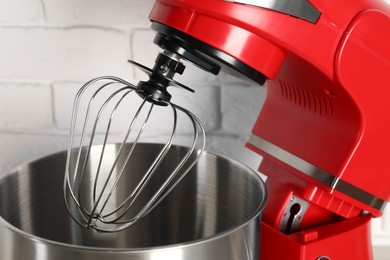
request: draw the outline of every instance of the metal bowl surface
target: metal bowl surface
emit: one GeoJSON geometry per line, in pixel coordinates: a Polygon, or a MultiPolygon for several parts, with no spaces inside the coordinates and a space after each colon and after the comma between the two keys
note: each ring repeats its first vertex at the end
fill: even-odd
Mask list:
{"type": "MultiPolygon", "coordinates": [[[[61,152],[25,164],[0,178],[0,260],[23,260],[27,259],[46,260],[101,260],[105,259],[116,260],[145,260],[168,259],[172,260],[215,259],[233,260],[258,259],[260,223],[261,212],[266,200],[266,190],[263,182],[257,173],[238,162],[225,157],[205,152],[203,157],[173,191],[149,214],[130,228],[118,233],[100,233],[79,227],[68,214],[63,199],[63,179],[66,156],[66,152],[61,152]]],[[[130,172],[118,188],[118,194],[126,192],[126,188],[137,179],[161,149],[161,144],[138,144],[128,170],[130,172]]],[[[173,146],[163,163],[164,171],[157,173],[160,177],[174,168],[187,151],[185,147],[173,146]]],[[[115,155],[119,145],[109,145],[108,149],[115,155]]],[[[152,182],[151,192],[160,185],[158,178],[152,182]]],[[[97,154],[91,152],[91,163],[97,154]]],[[[93,164],[89,166],[92,174],[94,170],[93,164]]]]}

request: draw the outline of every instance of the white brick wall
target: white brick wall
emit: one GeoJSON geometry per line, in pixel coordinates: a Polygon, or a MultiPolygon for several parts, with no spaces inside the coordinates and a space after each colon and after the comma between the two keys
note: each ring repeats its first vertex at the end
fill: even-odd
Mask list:
{"type": "Polygon", "coordinates": [[[26,0],[16,0],[10,1],[6,0],[2,0],[0,3],[1,8],[0,9],[0,24],[24,24],[28,25],[42,23],[44,17],[43,12],[44,10],[42,1],[38,0],[24,1],[26,0]]]}
{"type": "Polygon", "coordinates": [[[0,129],[3,131],[28,131],[45,130],[53,127],[52,100],[52,92],[50,87],[46,82],[38,83],[22,83],[8,82],[0,82],[0,129]]]}
{"type": "MultiPolygon", "coordinates": [[[[103,75],[114,75],[122,77],[132,82],[144,76],[136,70],[126,63],[129,58],[149,66],[153,65],[158,49],[152,42],[154,34],[149,28],[148,14],[153,4],[154,0],[109,0],[0,0],[0,174],[26,161],[67,148],[67,132],[74,93],[82,83],[91,78],[103,75]]],[[[189,94],[181,90],[175,90],[173,101],[189,109],[201,118],[208,132],[208,150],[224,154],[240,160],[255,169],[258,165],[260,158],[243,147],[255,119],[262,105],[265,93],[263,89],[225,75],[215,76],[205,73],[194,66],[188,66],[185,75],[176,77],[180,81],[197,90],[195,94],[189,94]]],[[[388,218],[375,220],[373,226],[375,245],[390,245],[390,223],[388,218]]],[[[148,140],[159,141],[166,137],[167,128],[162,127],[161,131],[150,135],[148,140]]],[[[188,132],[181,130],[177,141],[182,144],[188,137],[188,132]]],[[[154,123],[161,125],[161,118],[154,123]]]]}
{"type": "Polygon", "coordinates": [[[68,79],[85,81],[89,78],[108,73],[123,76],[128,75],[128,66],[125,59],[129,57],[129,41],[128,37],[125,33],[111,29],[81,26],[79,27],[65,27],[61,28],[45,27],[12,27],[0,27],[0,40],[1,44],[0,53],[2,60],[0,64],[0,78],[7,80],[11,79],[20,80],[61,80],[68,79]]]}

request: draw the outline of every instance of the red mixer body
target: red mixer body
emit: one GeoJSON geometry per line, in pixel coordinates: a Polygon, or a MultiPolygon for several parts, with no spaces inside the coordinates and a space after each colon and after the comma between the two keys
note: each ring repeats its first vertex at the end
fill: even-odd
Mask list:
{"type": "Polygon", "coordinates": [[[194,38],[238,60],[267,77],[267,98],[255,124],[247,146],[264,157],[259,170],[268,177],[266,182],[269,194],[269,200],[263,215],[261,251],[261,259],[372,259],[369,228],[371,216],[381,216],[384,206],[390,199],[390,174],[388,170],[388,156],[390,120],[390,7],[382,1],[366,0],[346,0],[336,1],[310,0],[309,7],[317,11],[317,16],[309,18],[255,5],[257,1],[250,1],[252,5],[240,3],[244,1],[202,0],[157,0],[150,14],[151,21],[166,25],[194,38]]]}

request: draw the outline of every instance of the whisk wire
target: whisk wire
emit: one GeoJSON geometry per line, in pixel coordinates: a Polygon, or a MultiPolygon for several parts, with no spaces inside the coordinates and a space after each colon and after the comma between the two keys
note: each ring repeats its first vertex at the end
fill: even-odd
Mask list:
{"type": "Polygon", "coordinates": [[[137,87],[130,83],[117,77],[107,76],[95,78],[84,84],[76,95],[73,106],[66,166],[63,187],[66,207],[73,220],[81,226],[101,232],[116,232],[126,229],[148,214],[159,205],[189,172],[202,156],[206,144],[205,130],[198,118],[188,110],[170,102],[170,95],[154,80],[159,79],[164,83],[174,81],[150,69],[149,74],[151,81],[139,83],[137,87]],[[155,106],[163,108],[168,107],[172,112],[173,123],[170,129],[168,139],[162,147],[160,151],[156,151],[155,157],[150,158],[150,164],[137,182],[127,187],[125,175],[132,174],[132,164],[137,162],[136,146],[140,141],[155,106]],[[174,140],[177,129],[178,112],[183,113],[189,120],[192,126],[193,139],[186,153],[168,173],[160,167],[169,152],[174,140]],[[113,156],[107,150],[111,135],[115,135],[113,128],[114,122],[122,121],[118,115],[119,108],[132,93],[142,99],[138,108],[131,119],[123,138],[113,156]],[[102,144],[98,146],[94,145],[101,125],[104,131],[102,144]],[[81,126],[79,141],[75,142],[77,127],[81,126]],[[91,161],[91,153],[98,153],[96,162],[91,161]],[[85,111],[80,110],[80,104],[86,101],[85,111]],[[156,180],[160,183],[156,188],[150,189],[156,180]],[[147,89],[149,84],[158,84],[151,89],[147,89]],[[105,98],[101,104],[100,97],[105,98]],[[79,119],[83,120],[79,126],[79,119]],[[203,140],[199,146],[199,139],[203,140]],[[162,172],[164,177],[159,177],[162,172]],[[126,187],[124,192],[122,186],[126,187]],[[126,144],[130,141],[131,145],[126,144]]]}
{"type": "MultiPolygon", "coordinates": [[[[88,147],[86,155],[85,154],[86,159],[83,164],[80,176],[80,180],[74,189],[78,191],[79,201],[82,201],[80,195],[80,190],[81,184],[83,180],[85,171],[89,161],[91,149],[93,144],[96,132],[97,126],[101,118],[102,113],[107,106],[110,101],[119,93],[126,90],[125,94],[119,100],[114,108],[111,113],[110,120],[108,121],[104,143],[102,147],[101,157],[104,155],[105,143],[106,145],[108,134],[110,129],[113,113],[114,115],[118,106],[125,96],[133,90],[128,90],[128,87],[124,87],[114,92],[112,95],[109,96],[109,97],[103,104],[100,108],[96,116],[92,129],[92,133],[91,133],[88,147]]],[[[103,88],[99,88],[94,94],[90,101],[88,105],[86,119],[84,122],[79,149],[75,171],[78,172],[78,163],[80,160],[86,128],[87,128],[88,120],[89,115],[91,106],[98,93],[103,88]]],[[[101,164],[101,159],[100,157],[97,170],[96,175],[99,175],[101,164]]],[[[113,83],[108,83],[103,86],[109,86],[107,85],[113,83]]]]}
{"type": "MultiPolygon", "coordinates": [[[[178,165],[177,167],[171,175],[176,175],[194,151],[196,142],[200,135],[203,137],[202,145],[199,149],[199,152],[197,156],[192,162],[186,169],[182,174],[158,200],[156,199],[152,205],[150,205],[143,215],[147,215],[172,191],[187,174],[192,168],[199,160],[203,154],[206,144],[206,137],[205,130],[201,122],[194,114],[187,110],[177,105],[172,105],[176,108],[180,110],[189,115],[193,125],[194,131],[194,137],[193,144],[183,159],[178,165]],[[199,132],[200,129],[200,133],[199,132]]],[[[167,184],[164,183],[160,189],[166,189],[167,184]]]]}
{"type": "MultiPolygon", "coordinates": [[[[130,158],[140,137],[141,137],[143,131],[152,111],[154,106],[152,103],[145,119],[142,124],[141,128],[136,137],[130,149],[127,153],[127,156],[116,178],[114,183],[111,187],[110,191],[106,197],[105,201],[99,212],[103,212],[116,186],[123,173],[130,158]]],[[[138,118],[140,113],[149,97],[146,96],[132,121],[124,139],[119,148],[118,153],[114,161],[104,186],[100,194],[101,196],[105,190],[109,180],[113,173],[119,159],[123,152],[123,148],[127,141],[131,131],[133,130],[134,125],[138,118]]],[[[103,218],[109,216],[117,212],[122,206],[119,206],[109,214],[105,215],[101,214],[99,215],[103,218]]],[[[96,206],[100,203],[101,197],[95,204],[96,206]]],[[[95,185],[96,187],[96,182],[95,185]]]]}
{"type": "MultiPolygon", "coordinates": [[[[119,105],[127,95],[133,91],[134,90],[130,90],[126,92],[125,92],[121,98],[119,100],[115,106],[111,113],[110,118],[108,122],[106,130],[106,134],[105,134],[102,148],[101,155],[99,159],[98,165],[95,177],[93,192],[93,203],[97,203],[96,202],[97,184],[103,160],[103,157],[105,150],[108,138],[108,135],[110,131],[112,121],[116,111],[119,105]]],[[[95,125],[93,134],[94,136],[95,132],[96,127],[95,125]]],[[[91,141],[93,140],[93,137],[91,137],[91,141]]],[[[90,144],[91,145],[93,143],[90,143],[90,144]]]]}
{"type": "Polygon", "coordinates": [[[83,169],[79,175],[78,173],[80,160],[82,152],[85,135],[89,119],[90,109],[97,94],[104,88],[115,83],[119,83],[127,86],[135,90],[136,88],[130,83],[117,77],[109,76],[104,76],[95,78],[87,82],[80,88],[75,97],[72,112],[70,129],[69,140],[65,170],[63,190],[64,190],[64,201],[69,213],[75,222],[82,226],[87,227],[73,214],[69,199],[73,202],[78,210],[78,214],[84,221],[88,221],[83,214],[87,213],[80,203],[78,197],[79,188],[72,188],[72,186],[79,187],[85,171],[83,169]],[[88,103],[88,107],[85,116],[78,150],[75,163],[73,167],[73,172],[70,168],[73,151],[74,140],[79,111],[80,101],[84,93],[95,83],[104,80],[110,80],[110,82],[106,83],[99,87],[97,91],[96,90],[88,103]],[[74,176],[69,176],[72,171],[74,176]],[[68,196],[69,193],[70,199],[68,196]]]}
{"type": "MultiPolygon", "coordinates": [[[[134,202],[141,193],[148,183],[154,174],[168,152],[172,144],[175,134],[177,122],[177,113],[174,107],[169,103],[173,110],[174,115],[174,119],[172,132],[169,139],[159,153],[155,158],[153,162],[135,188],[130,194],[110,215],[116,212],[125,205],[128,204],[124,212],[125,214],[130,208],[134,202]]],[[[124,215],[123,213],[115,219],[111,221],[106,221],[106,223],[118,222],[124,215]]],[[[126,163],[126,165],[129,159],[128,156],[126,163]]],[[[137,216],[130,221],[138,218],[137,216]]],[[[129,221],[128,220],[120,222],[120,223],[129,221]]]]}
{"type": "MultiPolygon", "coordinates": [[[[193,114],[189,111],[179,106],[171,104],[174,109],[180,110],[189,115],[192,122],[193,127],[194,131],[194,137],[193,144],[185,155],[176,167],[152,197],[137,214],[136,216],[130,219],[120,220],[123,215],[114,220],[110,221],[106,221],[103,219],[100,220],[107,224],[114,222],[125,225],[123,225],[117,228],[110,230],[110,232],[115,232],[123,230],[127,228],[133,224],[139,219],[147,215],[175,188],[191,169],[199,160],[204,152],[199,152],[197,156],[187,168],[183,172],[172,185],[172,181],[188,160],[194,151],[196,142],[200,135],[205,136],[205,131],[199,119],[193,114]]],[[[206,143],[206,139],[204,137],[202,144],[201,151],[203,151],[205,147],[206,143]]]]}
{"type": "MultiPolygon", "coordinates": [[[[105,182],[104,183],[97,200],[96,201],[97,185],[98,181],[101,167],[105,153],[105,149],[113,118],[118,107],[123,100],[133,89],[132,89],[124,93],[123,95],[116,104],[110,115],[105,134],[103,144],[101,151],[93,187],[93,204],[92,211],[88,214],[90,217],[88,222],[88,226],[91,223],[92,219],[96,217],[96,211],[99,204],[108,185],[110,179],[116,167],[116,165],[122,152],[124,143],[126,142],[136,120],[137,120],[138,116],[146,102],[146,98],[143,102],[141,106],[138,110],[128,129],[126,136],[120,147],[118,154],[116,158],[105,182]]],[[[122,88],[111,95],[104,104],[99,112],[94,125],[90,142],[89,151],[92,146],[93,141],[96,131],[97,124],[100,118],[102,110],[103,110],[108,102],[116,95],[125,88],[122,88]]],[[[112,188],[108,195],[106,200],[108,201],[112,193],[112,188]]],[[[98,214],[100,216],[104,208],[105,204],[104,204],[98,214]]],[[[122,172],[121,171],[114,185],[115,185],[121,176],[122,172]]],[[[149,115],[145,120],[144,126],[149,116],[149,115]]],[[[141,135],[141,131],[140,131],[137,138],[141,135]]],[[[153,109],[151,107],[150,111],[153,109]]]]}

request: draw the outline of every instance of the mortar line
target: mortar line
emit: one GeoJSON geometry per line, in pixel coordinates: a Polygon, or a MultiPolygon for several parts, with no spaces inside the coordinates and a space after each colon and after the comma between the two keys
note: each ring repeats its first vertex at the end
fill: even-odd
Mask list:
{"type": "Polygon", "coordinates": [[[53,126],[57,131],[58,128],[58,123],[56,119],[55,112],[55,101],[54,86],[52,81],[49,85],[51,98],[51,119],[53,126]]]}
{"type": "Polygon", "coordinates": [[[121,34],[125,34],[127,32],[126,31],[118,28],[106,26],[89,24],[66,25],[61,26],[57,25],[46,24],[42,25],[43,24],[30,24],[32,25],[26,24],[2,24],[1,26],[0,24],[1,29],[10,29],[31,30],[37,29],[56,30],[60,30],[65,31],[81,29],[93,29],[97,30],[108,31],[121,34]]]}
{"type": "Polygon", "coordinates": [[[41,0],[40,2],[41,4],[43,19],[44,24],[47,24],[48,23],[47,16],[45,1],[46,0],[41,0]]]}

